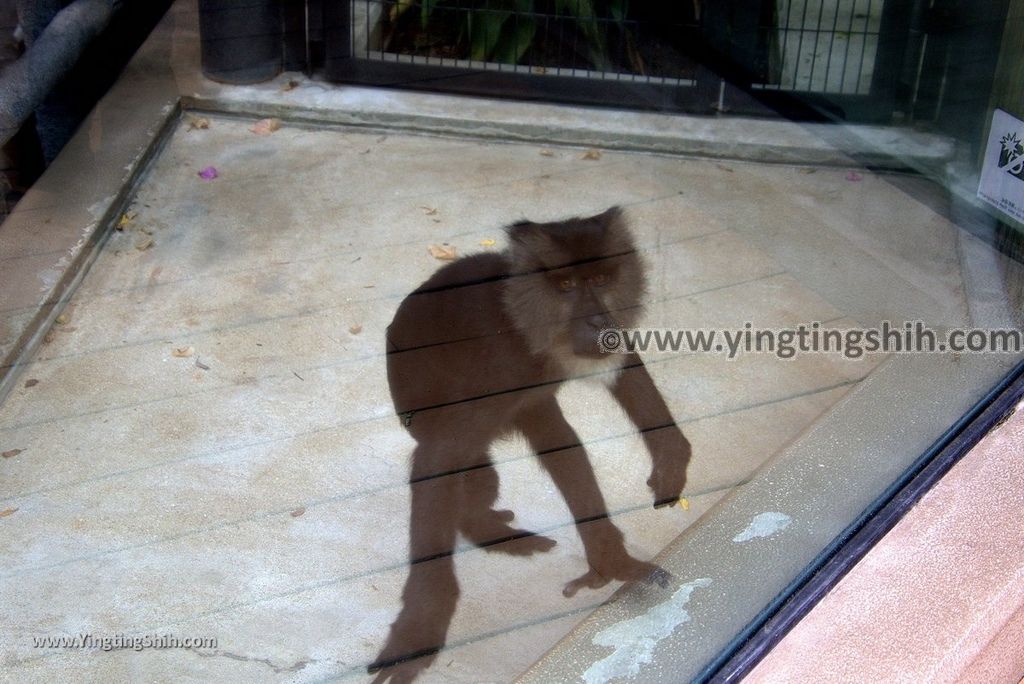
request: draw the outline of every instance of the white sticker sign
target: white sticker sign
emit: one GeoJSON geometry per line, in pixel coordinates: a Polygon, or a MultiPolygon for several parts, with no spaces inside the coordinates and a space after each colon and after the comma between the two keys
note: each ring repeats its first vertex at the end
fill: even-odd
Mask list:
{"type": "Polygon", "coordinates": [[[997,108],[994,112],[979,183],[978,197],[990,204],[1004,214],[1017,221],[1024,222],[1024,122],[997,108]]]}

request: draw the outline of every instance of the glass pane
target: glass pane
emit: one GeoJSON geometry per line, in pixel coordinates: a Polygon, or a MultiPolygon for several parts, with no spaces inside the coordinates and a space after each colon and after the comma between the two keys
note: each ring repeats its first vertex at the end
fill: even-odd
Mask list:
{"type": "Polygon", "coordinates": [[[683,681],[700,675],[814,560],[1023,359],[1021,333],[1024,111],[1020,110],[1020,21],[1004,6],[925,16],[887,2],[684,3],[668,9],[614,1],[284,3],[284,31],[274,3],[248,13],[207,0],[173,5],[93,110],[73,123],[68,143],[40,124],[37,145],[59,151],[0,225],[0,540],[11,579],[0,591],[13,678],[232,678],[264,675],[368,681],[411,675],[427,681],[683,681]],[[117,660],[82,657],[81,648],[125,650],[117,660]],[[586,99],[605,108],[526,101],[586,99]]]}

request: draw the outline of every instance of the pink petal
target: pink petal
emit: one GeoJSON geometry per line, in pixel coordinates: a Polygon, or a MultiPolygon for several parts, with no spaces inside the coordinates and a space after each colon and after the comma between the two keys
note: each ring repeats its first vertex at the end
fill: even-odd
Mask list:
{"type": "Polygon", "coordinates": [[[216,168],[212,166],[208,166],[197,173],[200,177],[206,180],[211,180],[217,178],[219,174],[216,168]]]}
{"type": "Polygon", "coordinates": [[[855,182],[863,180],[863,176],[855,171],[849,171],[846,176],[846,180],[855,182]]]}

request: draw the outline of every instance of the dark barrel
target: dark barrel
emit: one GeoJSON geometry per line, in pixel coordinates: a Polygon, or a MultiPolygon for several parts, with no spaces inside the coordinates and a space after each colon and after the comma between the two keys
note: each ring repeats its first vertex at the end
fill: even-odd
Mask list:
{"type": "Polygon", "coordinates": [[[234,84],[247,84],[270,80],[282,71],[282,24],[280,0],[199,0],[199,14],[202,70],[205,76],[216,81],[234,84]]]}

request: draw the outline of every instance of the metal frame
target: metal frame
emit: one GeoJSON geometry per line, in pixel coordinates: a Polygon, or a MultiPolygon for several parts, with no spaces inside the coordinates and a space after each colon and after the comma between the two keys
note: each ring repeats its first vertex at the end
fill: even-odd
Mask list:
{"type": "MultiPolygon", "coordinates": [[[[765,84],[770,65],[756,56],[767,51],[763,15],[773,5],[772,0],[760,0],[752,5],[735,1],[707,4],[700,28],[689,49],[698,66],[692,83],[662,84],[607,74],[593,79],[525,73],[513,66],[480,68],[419,63],[412,57],[384,61],[364,58],[354,54],[352,0],[324,0],[323,9],[325,76],[332,81],[391,87],[549,101],[702,114],[729,113],[746,115],[781,116],[803,120],[852,120],[868,122],[888,122],[901,106],[897,101],[899,79],[906,59],[915,57],[906,50],[912,7],[903,2],[884,2],[875,61],[884,68],[875,68],[868,93],[808,93],[765,84]]],[[[828,25],[799,30],[815,34],[828,33],[828,25]]]]}

